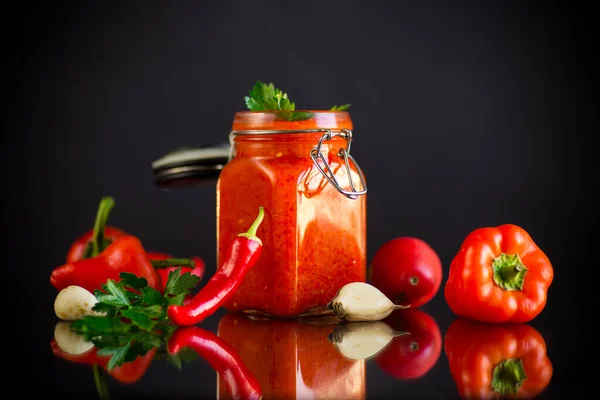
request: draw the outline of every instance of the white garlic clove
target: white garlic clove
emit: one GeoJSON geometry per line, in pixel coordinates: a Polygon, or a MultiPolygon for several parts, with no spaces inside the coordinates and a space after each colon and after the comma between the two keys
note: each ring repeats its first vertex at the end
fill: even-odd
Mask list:
{"type": "Polygon", "coordinates": [[[353,282],[343,286],[328,305],[335,313],[338,317],[348,321],[377,321],[383,319],[392,313],[395,309],[407,308],[406,306],[396,305],[377,288],[365,282],[353,282]]]}
{"type": "Polygon", "coordinates": [[[84,337],[72,331],[70,327],[72,322],[66,321],[60,321],[55,325],[54,334],[54,338],[59,348],[67,354],[78,355],[86,353],[94,347],[93,343],[84,339],[84,337]]]}
{"type": "Polygon", "coordinates": [[[367,322],[347,322],[336,327],[333,332],[329,337],[330,340],[345,358],[353,360],[368,360],[376,356],[391,343],[392,340],[397,337],[407,335],[410,333],[394,331],[390,326],[383,322],[379,321],[369,321],[367,322]]]}
{"type": "Polygon", "coordinates": [[[106,315],[92,309],[97,302],[96,297],[86,289],[79,286],[71,285],[61,290],[58,294],[55,300],[54,305],[55,314],[60,320],[71,321],[80,319],[88,315],[99,316],[106,315]]]}

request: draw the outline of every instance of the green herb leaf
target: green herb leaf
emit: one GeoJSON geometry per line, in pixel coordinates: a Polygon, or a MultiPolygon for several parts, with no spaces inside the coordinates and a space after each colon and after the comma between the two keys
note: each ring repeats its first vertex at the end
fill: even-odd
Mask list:
{"type": "Polygon", "coordinates": [[[121,283],[125,286],[127,286],[137,290],[148,287],[148,280],[142,277],[138,277],[134,274],[125,272],[120,272],[121,283]]]}
{"type": "Polygon", "coordinates": [[[167,283],[166,283],[164,292],[165,296],[171,296],[186,295],[190,293],[193,288],[197,285],[200,280],[199,276],[193,275],[189,271],[181,275],[181,267],[176,268],[176,269],[169,272],[167,283]]]}
{"type": "Polygon", "coordinates": [[[341,105],[335,105],[329,109],[331,110],[329,111],[344,111],[348,109],[349,109],[350,105],[348,102],[347,104],[341,105]]]}
{"type": "Polygon", "coordinates": [[[131,346],[131,342],[127,342],[124,346],[116,349],[108,348],[100,349],[97,354],[100,355],[112,355],[106,367],[110,370],[117,366],[121,366],[125,361],[129,350],[131,346]]]}
{"type": "Polygon", "coordinates": [[[107,304],[120,307],[129,306],[130,302],[126,291],[121,284],[116,282],[113,280],[108,280],[106,284],[103,285],[103,289],[108,293],[97,293],[96,298],[97,296],[98,301],[107,304]]]}
{"type": "Polygon", "coordinates": [[[122,315],[130,320],[132,324],[137,326],[143,330],[151,330],[154,326],[154,322],[150,317],[143,309],[139,308],[131,308],[133,309],[123,310],[122,315]]]}
{"type": "Polygon", "coordinates": [[[157,290],[151,287],[145,287],[141,289],[141,300],[145,305],[150,306],[165,306],[165,299],[161,293],[157,290]]]}
{"type": "Polygon", "coordinates": [[[184,293],[178,295],[167,298],[167,301],[168,305],[183,305],[183,301],[185,300],[186,296],[186,294],[182,294],[184,293]]]}
{"type": "Polygon", "coordinates": [[[291,102],[288,97],[287,94],[276,88],[275,88],[273,83],[266,83],[257,81],[249,92],[249,96],[245,96],[245,102],[248,109],[252,111],[279,110],[286,110],[291,111],[295,110],[295,103],[291,102]]]}
{"type": "Polygon", "coordinates": [[[76,333],[83,334],[87,336],[107,333],[114,334],[119,334],[127,332],[131,328],[131,324],[123,323],[120,318],[116,317],[92,316],[84,316],[81,320],[73,321],[71,327],[76,333]]]}

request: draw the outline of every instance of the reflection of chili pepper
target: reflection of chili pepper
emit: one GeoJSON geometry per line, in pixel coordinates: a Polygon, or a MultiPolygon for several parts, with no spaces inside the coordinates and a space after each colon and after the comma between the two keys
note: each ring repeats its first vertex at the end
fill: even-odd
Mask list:
{"type": "Polygon", "coordinates": [[[51,341],[51,348],[53,353],[57,356],[66,360],[77,363],[91,366],[98,365],[108,372],[113,378],[123,383],[135,383],[145,374],[154,357],[156,352],[156,348],[151,349],[144,356],[138,356],[135,360],[126,362],[119,366],[113,368],[109,370],[107,366],[111,356],[109,355],[102,356],[97,354],[98,349],[94,347],[85,353],[76,355],[70,354],[62,350],[58,345],[54,337],[51,341]]]}
{"type": "MultiPolygon", "coordinates": [[[[200,257],[192,257],[191,259],[194,263],[194,267],[182,266],[172,266],[164,268],[156,268],[156,270],[160,279],[162,291],[164,292],[166,284],[168,280],[168,276],[170,272],[178,268],[181,268],[181,274],[188,272],[199,277],[201,279],[203,278],[205,271],[205,264],[204,260],[200,257]]],[[[163,260],[172,259],[172,257],[168,254],[160,252],[147,252],[147,255],[151,262],[155,260],[163,260]]]]}
{"type": "Polygon", "coordinates": [[[460,319],[453,322],[446,332],[444,345],[449,364],[451,374],[461,397],[467,399],[485,399],[508,398],[526,399],[536,397],[549,384],[553,371],[553,367],[546,353],[546,344],[539,332],[527,324],[494,324],[460,319]]]}
{"type": "Polygon", "coordinates": [[[195,294],[190,303],[181,306],[173,305],[168,306],[168,315],[172,322],[178,325],[194,325],[215,312],[229,297],[233,295],[247,273],[256,263],[262,250],[262,242],[255,234],[264,217],[264,209],[260,207],[258,216],[246,233],[239,234],[231,245],[224,263],[201,290],[195,294]]]}
{"type": "Polygon", "coordinates": [[[251,372],[243,362],[234,348],[228,343],[213,333],[198,327],[192,327],[181,327],[176,330],[169,339],[167,346],[169,353],[176,354],[184,348],[191,347],[210,364],[225,382],[231,396],[235,399],[259,399],[263,397],[259,383],[251,372]]]}
{"type": "MultiPolygon", "coordinates": [[[[67,253],[66,262],[69,263],[85,258],[89,258],[92,251],[92,245],[94,230],[91,229],[78,237],[72,244],[67,253]]],[[[118,228],[110,226],[105,226],[103,238],[107,244],[111,243],[118,238],[124,236],[128,236],[127,233],[118,228]]]]}
{"type": "Polygon", "coordinates": [[[102,284],[106,283],[108,279],[120,280],[119,273],[124,272],[131,273],[148,281],[148,286],[160,290],[160,280],[156,271],[148,258],[144,249],[139,239],[133,236],[125,236],[117,239],[97,256],[68,263],[52,270],[50,281],[57,290],[61,290],[70,285],[80,286],[93,293],[95,289],[100,289],[102,284]]]}

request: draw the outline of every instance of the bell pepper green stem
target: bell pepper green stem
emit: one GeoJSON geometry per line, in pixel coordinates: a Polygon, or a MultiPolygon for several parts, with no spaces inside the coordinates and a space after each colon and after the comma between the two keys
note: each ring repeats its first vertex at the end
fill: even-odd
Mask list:
{"type": "Polygon", "coordinates": [[[100,369],[99,365],[93,364],[93,370],[94,380],[98,395],[101,400],[110,400],[110,393],[109,393],[106,381],[106,375],[100,369]]]}
{"type": "Polygon", "coordinates": [[[192,259],[184,258],[169,258],[171,259],[153,260],[150,261],[154,268],[165,268],[173,266],[182,266],[191,267],[191,268],[195,267],[195,263],[192,259]]]}
{"type": "Polygon", "coordinates": [[[101,246],[103,245],[104,241],[104,233],[107,221],[110,214],[115,205],[115,202],[113,198],[109,196],[102,198],[100,202],[96,217],[91,244],[92,244],[92,257],[98,256],[102,250],[101,246]]]}
{"type": "Polygon", "coordinates": [[[259,242],[262,246],[262,241],[256,236],[257,232],[258,229],[264,218],[264,209],[261,205],[261,207],[259,207],[259,213],[257,217],[250,227],[248,231],[240,234],[237,236],[249,238],[247,239],[252,240],[259,242]]]}
{"type": "Polygon", "coordinates": [[[526,274],[528,270],[522,262],[518,254],[508,254],[502,253],[492,261],[493,279],[496,284],[503,289],[509,291],[522,290],[526,274]]]}

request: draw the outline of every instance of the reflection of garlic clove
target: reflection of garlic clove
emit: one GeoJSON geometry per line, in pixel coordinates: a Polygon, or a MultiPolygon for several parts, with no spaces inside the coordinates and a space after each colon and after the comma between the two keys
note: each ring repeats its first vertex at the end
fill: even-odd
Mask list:
{"type": "Polygon", "coordinates": [[[377,321],[383,319],[389,315],[395,310],[399,309],[408,308],[408,306],[396,305],[377,288],[367,283],[361,282],[353,282],[343,286],[338,292],[328,305],[335,313],[338,317],[350,321],[377,321]]]}
{"type": "Polygon", "coordinates": [[[409,335],[409,333],[395,331],[390,326],[383,322],[379,321],[370,321],[366,322],[347,322],[337,326],[329,336],[329,340],[333,343],[344,357],[353,360],[367,360],[373,358],[383,350],[396,337],[409,335]]]}
{"type": "Polygon", "coordinates": [[[85,353],[94,347],[93,343],[85,340],[83,336],[76,333],[71,330],[71,322],[64,321],[60,321],[55,325],[54,338],[59,348],[66,353],[73,355],[77,355],[85,353]]]}
{"type": "Polygon", "coordinates": [[[62,320],[72,321],[80,319],[88,315],[102,316],[104,313],[97,312],[92,309],[97,302],[96,296],[84,288],[76,285],[71,285],[61,290],[56,297],[54,304],[55,315],[62,320]]]}

